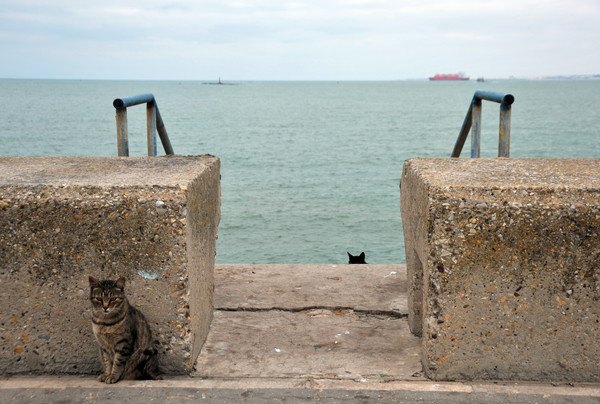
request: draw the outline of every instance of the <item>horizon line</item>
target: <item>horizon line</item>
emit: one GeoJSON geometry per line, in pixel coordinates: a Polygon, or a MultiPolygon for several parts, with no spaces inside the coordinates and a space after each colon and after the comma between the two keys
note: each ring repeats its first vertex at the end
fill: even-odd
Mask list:
{"type": "MultiPolygon", "coordinates": [[[[218,84],[219,79],[196,79],[148,78],[67,78],[45,77],[0,77],[0,80],[37,80],[60,81],[145,81],[186,82],[192,82],[213,83],[218,84]]],[[[387,82],[410,81],[430,81],[428,76],[418,78],[380,79],[220,79],[224,83],[257,82],[387,82]]],[[[539,80],[600,79],[600,74],[573,74],[570,75],[532,76],[491,77],[480,76],[486,81],[505,80],[539,80]]],[[[460,82],[477,82],[477,79],[469,79],[460,82]]]]}

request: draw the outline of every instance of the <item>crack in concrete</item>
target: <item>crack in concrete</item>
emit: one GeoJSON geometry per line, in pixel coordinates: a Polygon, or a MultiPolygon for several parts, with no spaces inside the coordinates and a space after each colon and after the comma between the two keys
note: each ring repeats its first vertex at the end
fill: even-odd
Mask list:
{"type": "Polygon", "coordinates": [[[294,308],[276,307],[261,308],[247,307],[218,307],[214,309],[215,311],[234,312],[262,312],[277,311],[294,313],[298,313],[316,310],[341,311],[349,310],[359,314],[370,316],[391,318],[396,319],[404,319],[408,317],[408,314],[392,310],[390,310],[357,309],[357,308],[346,306],[307,306],[305,307],[294,308]]]}

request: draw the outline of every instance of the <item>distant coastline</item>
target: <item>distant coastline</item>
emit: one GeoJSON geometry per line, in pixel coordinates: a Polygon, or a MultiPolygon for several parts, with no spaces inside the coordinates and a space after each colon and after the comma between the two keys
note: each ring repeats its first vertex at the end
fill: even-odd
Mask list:
{"type": "Polygon", "coordinates": [[[554,75],[550,76],[530,77],[525,77],[509,76],[508,79],[523,80],[600,80],[600,74],[578,74],[576,75],[554,75]]]}
{"type": "Polygon", "coordinates": [[[553,80],[585,80],[596,79],[600,79],[600,74],[593,74],[589,75],[564,75],[548,76],[544,77],[544,79],[553,80]]]}

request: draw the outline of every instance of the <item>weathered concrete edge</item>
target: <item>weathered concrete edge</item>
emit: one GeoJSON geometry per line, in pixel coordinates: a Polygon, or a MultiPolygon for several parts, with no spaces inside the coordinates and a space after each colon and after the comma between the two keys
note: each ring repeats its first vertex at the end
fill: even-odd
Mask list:
{"type": "Polygon", "coordinates": [[[207,165],[203,175],[196,177],[189,183],[187,192],[188,200],[187,223],[188,223],[186,235],[190,301],[189,299],[190,313],[201,313],[201,315],[192,317],[191,321],[194,331],[191,358],[190,371],[193,371],[196,360],[208,336],[214,313],[214,275],[219,222],[221,218],[221,209],[220,160],[216,157],[211,163],[207,165]],[[193,210],[204,212],[200,217],[200,221],[193,221],[190,214],[193,210]]]}
{"type": "Polygon", "coordinates": [[[423,157],[417,157],[405,160],[405,165],[410,165],[419,176],[430,177],[428,183],[438,188],[459,189],[468,189],[474,186],[465,183],[475,184],[474,188],[479,188],[483,185],[490,189],[505,189],[507,183],[511,189],[550,189],[555,192],[563,192],[568,194],[581,189],[588,191],[600,191],[600,158],[481,158],[473,159],[467,158],[423,157]],[[439,180],[433,179],[438,169],[445,171],[452,171],[450,177],[437,176],[439,180]],[[488,170],[497,168],[503,166],[503,175],[489,174],[488,170]]]}
{"type": "Polygon", "coordinates": [[[421,177],[412,167],[411,160],[406,160],[403,166],[400,185],[400,207],[405,245],[405,250],[407,273],[407,290],[408,322],[412,333],[417,336],[421,336],[423,327],[423,289],[424,275],[422,258],[417,252],[429,241],[424,238],[423,232],[418,231],[419,226],[429,228],[429,192],[428,185],[423,181],[416,181],[413,177],[421,177]]]}
{"type": "Polygon", "coordinates": [[[554,385],[543,383],[517,382],[444,382],[422,381],[393,381],[384,383],[326,379],[289,378],[281,379],[248,378],[240,379],[204,379],[185,377],[177,377],[159,381],[122,381],[114,385],[107,385],[97,382],[95,378],[70,376],[62,377],[24,377],[20,376],[0,379],[0,398],[6,391],[25,390],[32,393],[36,390],[51,391],[77,389],[93,391],[102,390],[106,392],[118,390],[153,389],[185,389],[208,390],[220,389],[241,390],[288,389],[299,390],[318,390],[375,391],[390,392],[397,391],[427,393],[455,393],[470,394],[479,393],[518,396],[540,396],[547,400],[556,397],[574,397],[600,399],[600,384],[554,385]]]}

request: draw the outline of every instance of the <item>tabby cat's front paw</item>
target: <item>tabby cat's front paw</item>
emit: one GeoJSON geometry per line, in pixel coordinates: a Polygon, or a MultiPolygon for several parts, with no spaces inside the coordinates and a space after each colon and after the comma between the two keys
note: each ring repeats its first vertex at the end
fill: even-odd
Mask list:
{"type": "Polygon", "coordinates": [[[110,375],[106,377],[105,382],[107,384],[113,384],[118,382],[119,378],[115,376],[111,375],[110,375]]]}
{"type": "Polygon", "coordinates": [[[100,382],[105,382],[107,377],[108,376],[103,373],[99,375],[97,379],[100,382]]]}

